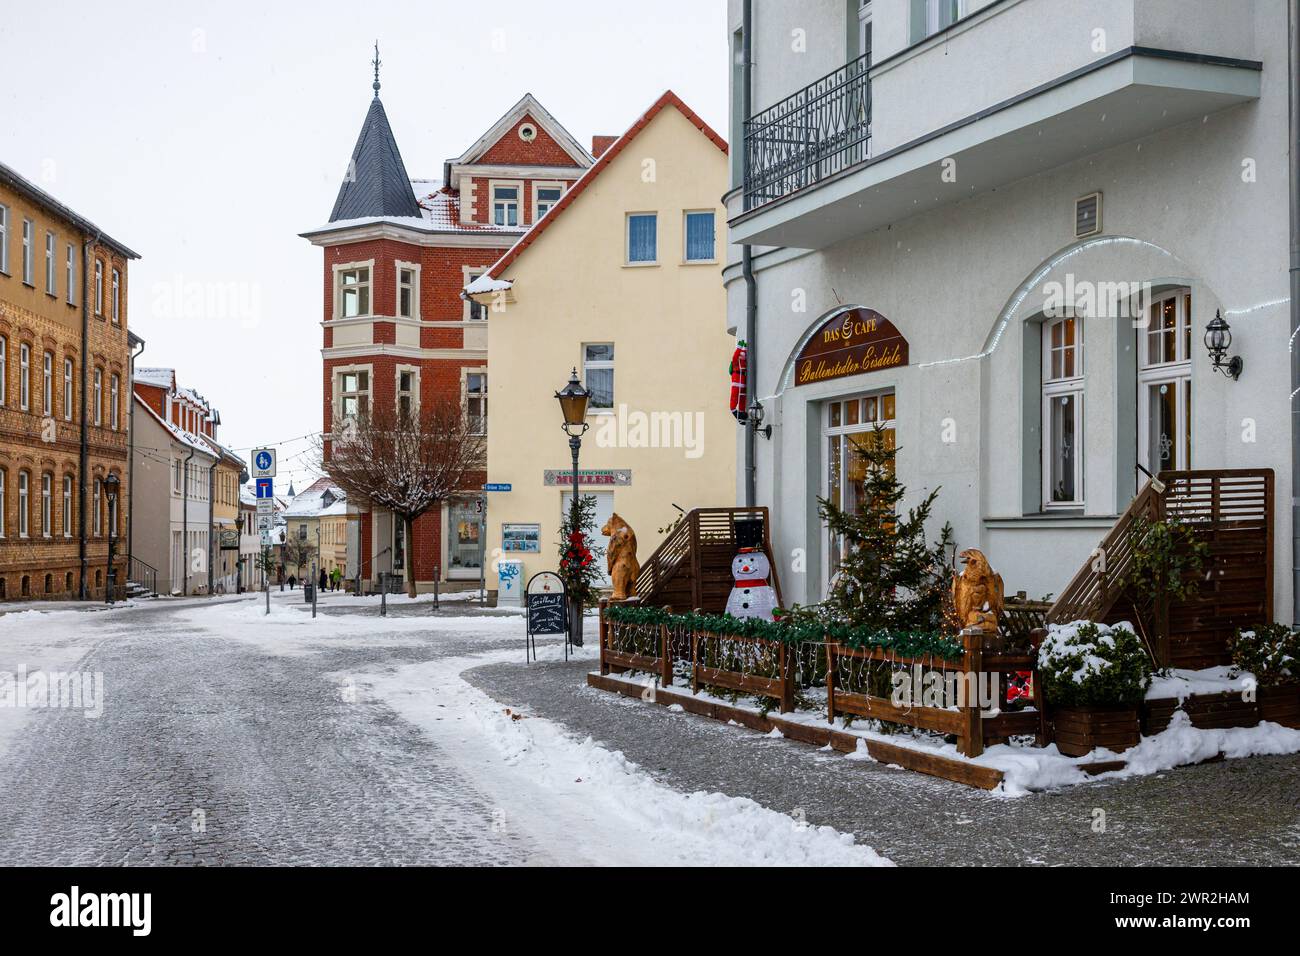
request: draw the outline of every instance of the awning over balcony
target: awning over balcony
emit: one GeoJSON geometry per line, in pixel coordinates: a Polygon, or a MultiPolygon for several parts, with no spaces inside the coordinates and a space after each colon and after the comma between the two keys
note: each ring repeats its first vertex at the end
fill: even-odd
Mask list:
{"type": "Polygon", "coordinates": [[[1116,53],[1037,88],[898,147],[850,165],[830,168],[821,176],[815,163],[800,180],[786,179],[789,191],[773,196],[770,175],[762,191],[751,195],[750,208],[730,221],[732,243],[816,249],[935,208],[1259,97],[1261,63],[1135,47],[1116,53]],[[944,181],[940,165],[947,158],[956,160],[956,182],[944,181]]]}

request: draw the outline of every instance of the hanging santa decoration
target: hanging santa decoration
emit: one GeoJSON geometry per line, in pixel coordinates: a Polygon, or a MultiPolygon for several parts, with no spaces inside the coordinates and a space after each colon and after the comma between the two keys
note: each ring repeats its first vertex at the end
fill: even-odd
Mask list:
{"type": "Polygon", "coordinates": [[[730,389],[730,411],[738,422],[744,423],[747,418],[746,391],[746,367],[747,345],[746,341],[741,339],[733,353],[729,369],[731,382],[730,389]]]}

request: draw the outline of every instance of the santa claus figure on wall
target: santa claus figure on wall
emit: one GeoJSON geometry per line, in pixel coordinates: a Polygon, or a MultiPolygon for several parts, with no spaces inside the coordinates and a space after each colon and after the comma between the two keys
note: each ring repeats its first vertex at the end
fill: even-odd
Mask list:
{"type": "Polygon", "coordinates": [[[746,369],[747,347],[746,341],[742,339],[738,344],[733,354],[729,368],[730,378],[730,411],[738,422],[744,423],[747,417],[746,394],[746,369]]]}

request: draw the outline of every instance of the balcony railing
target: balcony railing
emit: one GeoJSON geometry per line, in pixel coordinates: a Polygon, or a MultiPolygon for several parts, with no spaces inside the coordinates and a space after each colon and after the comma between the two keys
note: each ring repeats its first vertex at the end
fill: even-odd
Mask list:
{"type": "Polygon", "coordinates": [[[745,122],[744,209],[750,210],[803,189],[868,158],[871,124],[870,54],[852,61],[745,122]]]}

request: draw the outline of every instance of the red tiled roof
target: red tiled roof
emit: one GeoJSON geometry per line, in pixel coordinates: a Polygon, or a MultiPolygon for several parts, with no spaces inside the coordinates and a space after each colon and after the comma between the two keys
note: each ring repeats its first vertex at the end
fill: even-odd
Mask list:
{"type": "Polygon", "coordinates": [[[669,89],[611,146],[602,153],[596,163],[590,168],[566,191],[558,202],[503,256],[485,274],[491,278],[500,278],[503,271],[518,258],[577,197],[628,145],[666,106],[673,106],[724,153],[728,152],[728,143],[669,89]]]}

